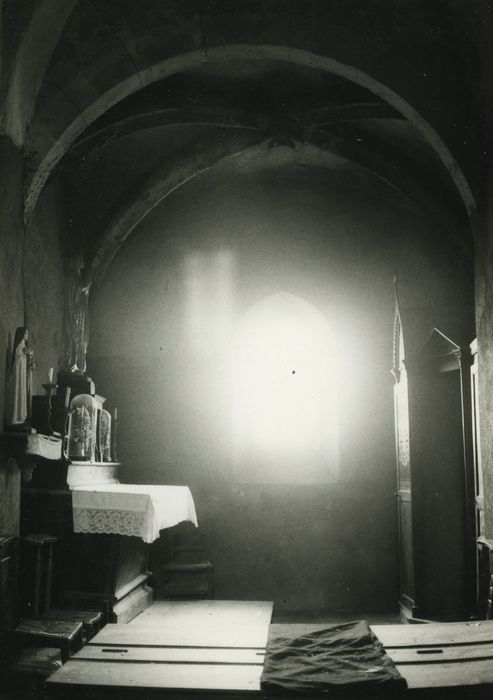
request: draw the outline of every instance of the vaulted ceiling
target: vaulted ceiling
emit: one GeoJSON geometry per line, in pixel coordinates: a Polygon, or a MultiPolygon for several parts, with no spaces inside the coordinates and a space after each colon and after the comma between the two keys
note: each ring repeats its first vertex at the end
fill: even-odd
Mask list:
{"type": "Polygon", "coordinates": [[[63,245],[70,254],[83,250],[88,277],[100,277],[125,238],[158,202],[195,175],[239,162],[252,168],[281,167],[290,162],[325,169],[333,176],[354,178],[363,187],[375,187],[375,181],[404,197],[470,255],[471,243],[468,217],[474,215],[481,192],[479,97],[475,89],[478,13],[471,10],[467,0],[446,0],[429,3],[422,0],[290,0],[177,0],[168,3],[161,0],[54,0],[48,3],[11,3],[5,18],[7,35],[18,40],[12,47],[15,64],[7,99],[6,127],[28,156],[25,190],[25,217],[28,221],[45,186],[56,181],[63,190],[69,235],[63,245]]]}

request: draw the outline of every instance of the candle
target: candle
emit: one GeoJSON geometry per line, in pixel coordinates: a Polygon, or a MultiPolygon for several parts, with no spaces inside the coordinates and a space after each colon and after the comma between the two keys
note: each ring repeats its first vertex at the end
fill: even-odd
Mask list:
{"type": "Polygon", "coordinates": [[[53,368],[49,368],[48,377],[48,383],[51,384],[52,384],[53,380],[53,374],[54,370],[53,368]]]}
{"type": "Polygon", "coordinates": [[[114,419],[116,423],[117,420],[117,408],[114,408],[114,419]]]}

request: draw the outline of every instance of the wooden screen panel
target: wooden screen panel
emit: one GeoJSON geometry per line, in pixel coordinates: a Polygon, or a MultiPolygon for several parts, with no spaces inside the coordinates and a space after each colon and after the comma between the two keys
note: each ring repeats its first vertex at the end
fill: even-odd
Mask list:
{"type": "Polygon", "coordinates": [[[412,508],[411,495],[410,491],[399,491],[398,498],[399,534],[399,550],[401,602],[414,607],[415,597],[414,562],[412,527],[412,508]]]}

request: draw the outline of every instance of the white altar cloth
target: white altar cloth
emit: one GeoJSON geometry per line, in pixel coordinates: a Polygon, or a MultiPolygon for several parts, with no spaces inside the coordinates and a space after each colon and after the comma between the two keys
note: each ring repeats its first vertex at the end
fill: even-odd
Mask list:
{"type": "Polygon", "coordinates": [[[141,537],[147,544],[158,538],[161,529],[171,527],[185,521],[189,521],[198,526],[194,502],[189,487],[184,486],[117,484],[106,484],[99,486],[72,487],[73,524],[75,533],[98,533],[115,534],[141,537]]]}

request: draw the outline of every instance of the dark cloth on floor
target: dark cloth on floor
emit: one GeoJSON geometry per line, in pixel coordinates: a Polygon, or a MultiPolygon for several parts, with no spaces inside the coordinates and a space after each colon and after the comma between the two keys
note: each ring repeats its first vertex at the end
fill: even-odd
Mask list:
{"type": "Polygon", "coordinates": [[[333,691],[339,694],[346,692],[367,692],[372,689],[380,691],[394,691],[406,688],[406,681],[399,673],[390,657],[385,653],[383,646],[372,632],[367,621],[359,621],[334,625],[293,638],[279,637],[268,641],[261,683],[262,690],[274,693],[290,691],[299,693],[308,692],[319,692],[329,694],[333,691]]]}

